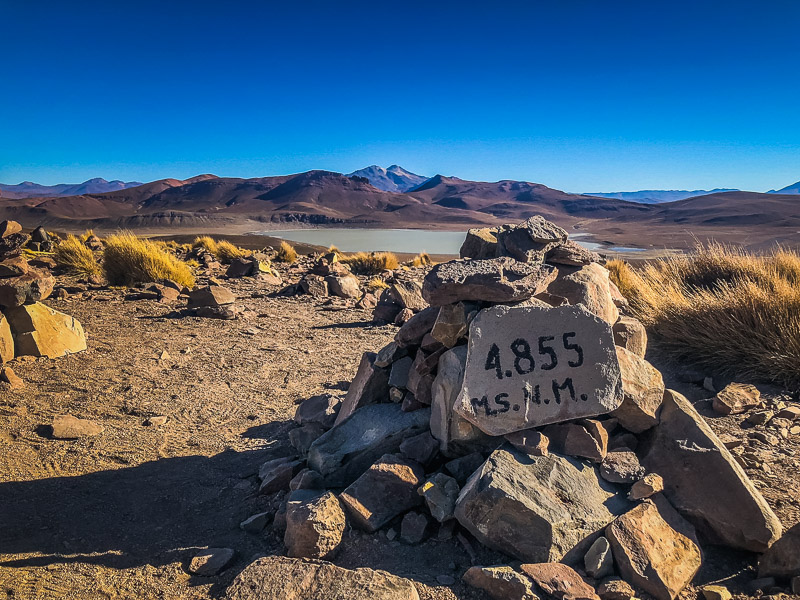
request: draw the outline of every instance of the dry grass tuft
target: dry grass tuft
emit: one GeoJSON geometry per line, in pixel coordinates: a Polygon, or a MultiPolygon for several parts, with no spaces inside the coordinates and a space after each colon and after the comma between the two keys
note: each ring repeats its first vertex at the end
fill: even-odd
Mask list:
{"type": "Polygon", "coordinates": [[[294,247],[286,241],[282,241],[277,252],[275,259],[276,261],[284,263],[293,264],[297,260],[298,256],[296,251],[294,247]]]}
{"type": "Polygon", "coordinates": [[[697,248],[694,254],[655,261],[637,270],[618,260],[607,263],[612,279],[629,302],[634,313],[650,330],[664,354],[677,361],[690,363],[710,373],[754,381],[764,381],[792,387],[800,386],[800,255],[782,248],[765,255],[754,255],[740,249],[714,244],[697,248]]]}
{"type": "Polygon", "coordinates": [[[232,260],[246,256],[249,253],[245,250],[236,246],[227,240],[216,240],[209,236],[199,236],[193,241],[192,248],[203,248],[207,251],[212,254],[221,262],[229,264],[232,260]]]}
{"type": "Polygon", "coordinates": [[[416,267],[429,266],[433,264],[432,260],[427,252],[421,252],[410,261],[411,266],[416,267]]]}
{"type": "Polygon", "coordinates": [[[209,236],[197,236],[192,244],[192,248],[202,248],[212,254],[216,256],[217,255],[218,247],[216,240],[209,236]]]}
{"type": "Polygon", "coordinates": [[[91,237],[95,236],[93,229],[87,229],[79,238],[82,243],[84,243],[88,241],[91,237]]]}
{"type": "Polygon", "coordinates": [[[376,292],[390,287],[382,278],[378,277],[373,277],[367,282],[366,287],[372,292],[376,292]]]}
{"type": "Polygon", "coordinates": [[[341,262],[349,265],[353,273],[361,275],[376,275],[386,270],[393,270],[399,268],[399,262],[395,254],[390,252],[374,252],[368,253],[364,252],[360,252],[349,256],[342,257],[341,262]]]}
{"type": "Polygon", "coordinates": [[[121,232],[107,238],[104,253],[104,268],[106,277],[111,285],[129,285],[152,282],[164,279],[170,279],[183,286],[192,287],[194,283],[194,276],[189,266],[163,249],[163,245],[139,238],[129,232],[121,232]]]}
{"type": "Polygon", "coordinates": [[[67,238],[56,246],[54,252],[53,257],[59,267],[68,273],[77,275],[98,276],[101,274],[102,270],[91,249],[85,246],[82,240],[74,235],[68,235],[67,238]]]}

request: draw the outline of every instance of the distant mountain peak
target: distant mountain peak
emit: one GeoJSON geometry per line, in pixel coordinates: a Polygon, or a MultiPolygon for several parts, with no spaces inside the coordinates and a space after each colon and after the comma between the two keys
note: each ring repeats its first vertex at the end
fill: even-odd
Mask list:
{"type": "Polygon", "coordinates": [[[677,201],[689,198],[725,192],[734,192],[740,190],[725,188],[718,188],[711,190],[644,190],[625,192],[598,192],[584,193],[583,195],[590,196],[628,201],[646,204],[656,204],[677,201]]]}
{"type": "Polygon", "coordinates": [[[798,182],[777,190],[771,190],[766,193],[775,194],[800,194],[800,180],[798,182]]]}
{"type": "Polygon", "coordinates": [[[141,186],[142,182],[125,182],[118,180],[108,181],[103,178],[91,178],[81,183],[71,184],[42,185],[29,181],[24,181],[20,184],[12,185],[0,184],[0,196],[11,199],[15,199],[38,197],[59,197],[78,196],[86,194],[95,194],[111,192],[141,186]]]}
{"type": "Polygon", "coordinates": [[[356,176],[366,178],[376,188],[385,191],[402,193],[417,187],[427,180],[428,178],[411,172],[398,165],[394,164],[386,168],[376,165],[372,165],[348,174],[348,177],[356,176]]]}

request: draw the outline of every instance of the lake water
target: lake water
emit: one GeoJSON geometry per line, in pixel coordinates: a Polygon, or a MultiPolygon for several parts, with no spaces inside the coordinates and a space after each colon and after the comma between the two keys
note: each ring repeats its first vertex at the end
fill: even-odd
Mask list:
{"type": "MultiPolygon", "coordinates": [[[[457,255],[465,237],[466,231],[439,231],[404,229],[328,229],[271,230],[257,233],[291,241],[327,247],[334,245],[342,251],[347,252],[372,251],[389,251],[403,253],[420,253],[457,255]]],[[[596,243],[580,239],[588,234],[580,233],[571,235],[571,239],[591,250],[624,252],[639,251],[644,249],[619,247],[608,248],[596,243]]]]}

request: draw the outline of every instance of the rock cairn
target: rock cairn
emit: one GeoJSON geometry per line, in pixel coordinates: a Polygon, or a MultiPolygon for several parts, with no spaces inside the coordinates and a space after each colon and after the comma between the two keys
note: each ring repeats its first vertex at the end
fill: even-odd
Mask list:
{"type": "MultiPolygon", "coordinates": [[[[463,577],[495,598],[535,598],[537,593],[558,598],[632,598],[637,589],[661,600],[672,600],[691,582],[701,565],[703,543],[766,554],[764,572],[789,577],[800,573],[768,549],[797,543],[780,541],[781,523],[731,454],[684,396],[665,388],[660,372],[644,359],[648,336],[640,322],[619,313],[626,305],[597,255],[568,240],[567,231],[537,216],[515,226],[469,230],[459,259],[432,267],[421,286],[394,284],[381,298],[375,311],[412,311],[388,346],[365,354],[343,401],[322,395],[305,401],[298,408],[290,438],[299,455],[265,462],[259,473],[262,493],[291,490],[275,518],[291,557],[332,558],[347,524],[370,533],[385,527],[407,544],[462,528],[482,543],[507,555],[521,565],[474,566],[463,577]]],[[[748,398],[722,394],[718,402],[736,411],[748,398]]]]}
{"type": "MultiPolygon", "coordinates": [[[[82,325],[73,317],[54,310],[39,302],[51,296],[56,280],[48,271],[36,267],[29,263],[23,254],[23,249],[35,243],[37,248],[50,243],[48,235],[41,227],[34,231],[37,241],[32,242],[30,235],[23,233],[19,222],[5,221],[0,224],[0,364],[21,356],[43,356],[54,358],[86,349],[86,341],[82,325]]],[[[4,378],[7,383],[12,384],[12,373],[6,366],[4,378]]],[[[37,264],[46,264],[37,259],[37,264]]]]}

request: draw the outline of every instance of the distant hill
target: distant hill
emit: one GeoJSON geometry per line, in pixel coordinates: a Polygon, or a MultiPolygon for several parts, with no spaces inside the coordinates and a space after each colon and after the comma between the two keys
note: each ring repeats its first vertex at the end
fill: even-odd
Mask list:
{"type": "Polygon", "coordinates": [[[781,189],[777,190],[771,190],[766,193],[775,194],[800,194],[800,180],[796,183],[781,189]]]}
{"type": "Polygon", "coordinates": [[[721,188],[712,190],[696,190],[692,191],[682,190],[645,190],[629,192],[621,192],[599,193],[594,192],[584,194],[590,196],[623,200],[640,203],[649,204],[655,204],[683,200],[688,198],[718,193],[740,191],[735,189],[727,189],[721,188]]]}
{"type": "Polygon", "coordinates": [[[42,185],[27,181],[14,185],[0,184],[0,197],[5,198],[17,199],[35,197],[74,196],[85,194],[95,194],[121,190],[142,185],[140,182],[125,182],[118,180],[108,181],[102,178],[94,178],[78,184],[58,184],[50,186],[42,185]]]}
{"type": "Polygon", "coordinates": [[[397,165],[393,165],[387,168],[384,168],[376,165],[372,165],[349,174],[348,176],[364,177],[375,187],[380,190],[394,192],[404,192],[413,189],[424,182],[429,178],[412,173],[397,165]]]}

